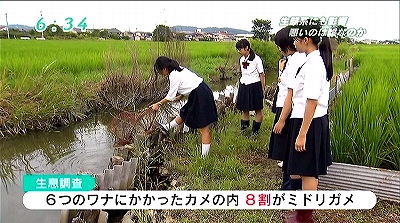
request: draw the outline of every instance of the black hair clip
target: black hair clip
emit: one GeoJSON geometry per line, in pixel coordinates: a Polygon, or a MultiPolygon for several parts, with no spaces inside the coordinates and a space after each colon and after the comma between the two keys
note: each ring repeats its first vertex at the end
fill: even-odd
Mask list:
{"type": "Polygon", "coordinates": [[[246,61],[245,61],[241,63],[243,64],[242,65],[244,69],[248,69],[247,68],[249,65],[250,64],[246,61]]]}

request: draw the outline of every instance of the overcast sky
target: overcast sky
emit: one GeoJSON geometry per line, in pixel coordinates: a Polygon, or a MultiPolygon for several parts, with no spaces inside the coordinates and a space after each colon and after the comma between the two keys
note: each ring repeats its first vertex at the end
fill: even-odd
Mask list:
{"type": "Polygon", "coordinates": [[[73,18],[74,28],[85,16],[88,28],[116,28],[122,31],[153,31],[157,24],[165,24],[171,27],[177,25],[194,26],[199,28],[214,27],[229,27],[251,31],[252,22],[255,18],[272,20],[273,34],[280,29],[279,23],[282,16],[311,16],[315,17],[348,16],[347,28],[365,28],[367,32],[359,39],[367,39],[390,40],[399,38],[399,1],[388,1],[384,2],[376,1],[357,2],[335,1],[317,2],[297,1],[283,1],[279,2],[261,1],[225,1],[221,2],[209,1],[182,2],[166,1],[128,1],[114,2],[92,1],[88,2],[82,1],[51,1],[47,2],[35,1],[24,2],[0,1],[0,25],[6,25],[5,12],[8,16],[8,23],[35,26],[40,17],[40,10],[47,25],[56,20],[58,25],[65,26],[67,17],[73,18]]]}

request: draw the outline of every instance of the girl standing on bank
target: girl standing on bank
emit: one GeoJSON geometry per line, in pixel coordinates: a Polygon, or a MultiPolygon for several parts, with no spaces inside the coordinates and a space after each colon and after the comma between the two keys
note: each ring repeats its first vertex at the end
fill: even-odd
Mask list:
{"type": "Polygon", "coordinates": [[[278,83],[278,92],[276,102],[276,110],[274,123],[269,145],[268,157],[275,160],[279,160],[283,161],[282,176],[283,181],[282,183],[281,190],[297,190],[301,189],[301,179],[294,179],[290,180],[290,177],[286,170],[289,151],[289,144],[287,143],[289,139],[289,122],[287,119],[290,115],[292,108],[292,102],[293,88],[288,88],[287,83],[294,79],[298,68],[305,62],[306,58],[305,53],[298,53],[293,43],[293,38],[289,37],[290,27],[286,27],[276,32],[275,43],[280,51],[286,58],[286,62],[280,76],[280,80],[278,83]]]}
{"type": "Polygon", "coordinates": [[[236,107],[238,110],[242,111],[241,130],[242,135],[250,125],[250,117],[249,112],[254,110],[256,114],[253,122],[252,131],[248,137],[258,134],[263,118],[263,114],[262,112],[264,100],[265,84],[265,77],[264,70],[261,58],[257,55],[254,52],[250,47],[249,41],[245,39],[240,39],[236,44],[236,48],[242,56],[239,61],[241,69],[241,75],[237,98],[236,107]]]}
{"type": "Polygon", "coordinates": [[[172,128],[184,123],[189,127],[195,129],[199,129],[202,137],[202,156],[205,157],[208,153],[210,149],[211,139],[209,125],[217,121],[217,110],[212,91],[202,78],[188,69],[179,65],[177,61],[164,56],[159,56],[154,65],[155,76],[159,73],[164,76],[168,76],[170,84],[169,91],[164,99],[152,105],[152,110],[158,110],[160,106],[171,101],[180,100],[184,96],[188,96],[187,102],[180,110],[180,114],[172,121],[168,124],[160,125],[160,128],[165,132],[172,128]]]}
{"type": "MultiPolygon", "coordinates": [[[[329,125],[327,113],[328,109],[330,81],[333,75],[332,58],[332,53],[329,38],[325,36],[317,36],[321,29],[321,25],[308,24],[296,26],[299,31],[295,39],[294,44],[299,52],[305,52],[307,56],[305,63],[299,69],[292,84],[293,94],[293,107],[290,122],[290,147],[287,171],[293,179],[299,177],[302,179],[302,190],[317,190],[318,186],[318,176],[327,174],[327,167],[332,164],[332,158],[330,144],[329,125]],[[317,35],[310,35],[315,29],[317,35]]],[[[284,222],[291,223],[295,223],[299,222],[310,223],[314,222],[312,214],[313,210],[298,210],[293,213],[284,217],[284,222]]]]}

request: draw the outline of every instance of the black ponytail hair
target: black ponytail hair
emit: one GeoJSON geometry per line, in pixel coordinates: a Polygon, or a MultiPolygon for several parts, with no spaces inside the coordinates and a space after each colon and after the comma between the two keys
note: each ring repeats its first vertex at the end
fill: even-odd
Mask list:
{"type": "Polygon", "coordinates": [[[298,32],[296,38],[304,39],[306,37],[312,40],[312,43],[318,47],[326,69],[326,78],[329,82],[333,75],[332,52],[329,38],[323,32],[321,25],[320,20],[308,19],[303,22],[298,22],[300,23],[292,28],[298,28],[298,32]]]}
{"type": "Polygon", "coordinates": [[[333,71],[332,54],[331,46],[329,38],[327,36],[323,36],[320,44],[319,47],[318,46],[322,58],[327,72],[327,80],[330,81],[333,75],[333,71]]]}
{"type": "Polygon", "coordinates": [[[248,61],[253,61],[255,57],[255,54],[253,50],[250,46],[250,42],[246,39],[243,39],[239,40],[236,44],[236,48],[237,50],[246,48],[247,46],[250,52],[249,58],[248,61]]]}
{"type": "Polygon", "coordinates": [[[169,73],[170,73],[175,70],[179,71],[179,72],[183,70],[184,69],[180,67],[179,63],[175,60],[169,58],[165,56],[159,56],[156,60],[153,68],[156,76],[155,75],[155,80],[157,79],[158,73],[159,71],[164,69],[167,68],[169,73]]]}

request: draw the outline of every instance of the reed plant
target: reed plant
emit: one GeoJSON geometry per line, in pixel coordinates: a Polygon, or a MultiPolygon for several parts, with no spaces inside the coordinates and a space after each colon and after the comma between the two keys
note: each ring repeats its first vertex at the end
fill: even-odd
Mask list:
{"type": "Polygon", "coordinates": [[[1,118],[0,129],[0,135],[12,135],[21,133],[25,133],[27,129],[45,129],[51,126],[58,125],[66,125],[77,120],[81,120],[86,117],[85,113],[86,107],[77,90],[79,84],[73,81],[71,77],[63,75],[62,72],[53,68],[56,61],[53,62],[43,67],[42,71],[34,75],[29,75],[26,73],[23,75],[13,75],[11,74],[13,81],[8,82],[1,92],[1,96],[3,115],[6,114],[1,118]]]}

